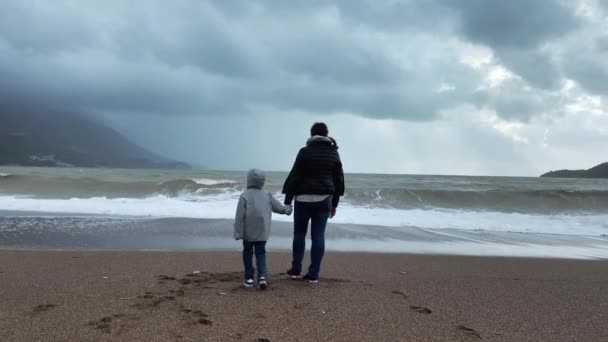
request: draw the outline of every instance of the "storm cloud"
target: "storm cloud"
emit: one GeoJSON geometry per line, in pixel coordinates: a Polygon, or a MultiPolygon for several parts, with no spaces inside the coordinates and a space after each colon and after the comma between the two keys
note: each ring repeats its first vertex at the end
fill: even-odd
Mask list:
{"type": "MultiPolygon", "coordinates": [[[[77,111],[106,118],[127,133],[146,117],[157,122],[151,126],[161,129],[175,119],[187,130],[187,122],[224,118],[236,125],[251,118],[304,115],[309,119],[347,117],[368,120],[390,120],[408,125],[445,123],[448,117],[474,122],[518,143],[535,139],[516,139],[519,124],[540,125],[573,115],[566,108],[590,106],[579,101],[589,95],[603,107],[608,93],[608,43],[606,2],[590,0],[502,1],[473,0],[309,1],[286,2],[275,0],[241,1],[107,1],[103,2],[6,0],[0,6],[0,102],[26,102],[44,109],[77,111]],[[453,114],[459,109],[468,113],[453,114]]],[[[154,143],[152,137],[136,133],[137,141],[173,154],[181,152],[154,143]]],[[[233,163],[230,167],[244,167],[233,163]]]]}

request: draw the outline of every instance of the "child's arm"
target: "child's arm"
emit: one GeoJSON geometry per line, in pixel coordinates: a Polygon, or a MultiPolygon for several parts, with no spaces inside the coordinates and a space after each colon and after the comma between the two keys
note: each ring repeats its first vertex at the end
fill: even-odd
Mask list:
{"type": "Polygon", "coordinates": [[[241,195],[238,203],[235,217],[234,228],[234,239],[239,240],[244,239],[245,225],[246,205],[246,201],[245,196],[241,195]]]}
{"type": "Polygon", "coordinates": [[[269,195],[271,202],[272,212],[280,214],[291,215],[292,211],[292,209],[291,205],[284,205],[282,204],[269,193],[269,195]]]}

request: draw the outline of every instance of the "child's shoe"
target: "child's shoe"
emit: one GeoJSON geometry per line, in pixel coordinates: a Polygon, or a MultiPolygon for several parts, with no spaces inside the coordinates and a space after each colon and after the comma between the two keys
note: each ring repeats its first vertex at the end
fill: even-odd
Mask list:
{"type": "Polygon", "coordinates": [[[247,279],[243,281],[243,286],[246,288],[252,288],[254,285],[254,280],[252,279],[247,279]]]}
{"type": "Polygon", "coordinates": [[[258,281],[260,289],[262,290],[266,290],[268,286],[267,281],[265,277],[260,277],[258,281]]]}

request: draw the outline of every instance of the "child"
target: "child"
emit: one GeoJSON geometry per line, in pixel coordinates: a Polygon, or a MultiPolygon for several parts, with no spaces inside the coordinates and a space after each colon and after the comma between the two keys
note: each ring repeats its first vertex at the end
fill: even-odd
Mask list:
{"type": "Polygon", "coordinates": [[[263,171],[257,169],[253,169],[248,172],[247,179],[247,188],[240,197],[235,218],[234,231],[234,236],[236,240],[243,239],[243,259],[245,274],[243,285],[248,288],[254,287],[254,270],[252,261],[254,252],[256,257],[258,286],[263,290],[267,289],[265,250],[265,246],[268,239],[270,228],[272,212],[282,214],[290,215],[292,211],[292,206],[284,206],[269,193],[263,190],[265,182],[265,175],[263,171]]]}

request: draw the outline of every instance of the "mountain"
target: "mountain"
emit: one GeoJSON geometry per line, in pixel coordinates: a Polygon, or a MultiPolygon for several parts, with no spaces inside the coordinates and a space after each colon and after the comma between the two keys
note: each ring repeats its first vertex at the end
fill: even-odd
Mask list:
{"type": "Polygon", "coordinates": [[[587,170],[565,170],[551,171],[540,176],[542,177],[547,177],[570,178],[608,178],[608,162],[605,162],[587,170]]]}
{"type": "Polygon", "coordinates": [[[77,114],[53,113],[44,114],[23,108],[8,108],[4,106],[0,111],[0,165],[41,166],[113,167],[120,168],[191,168],[188,164],[163,158],[138,146],[113,129],[95,120],[77,114]]]}

